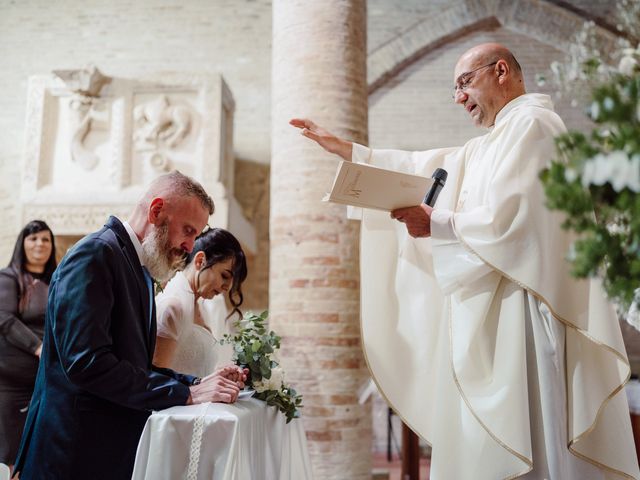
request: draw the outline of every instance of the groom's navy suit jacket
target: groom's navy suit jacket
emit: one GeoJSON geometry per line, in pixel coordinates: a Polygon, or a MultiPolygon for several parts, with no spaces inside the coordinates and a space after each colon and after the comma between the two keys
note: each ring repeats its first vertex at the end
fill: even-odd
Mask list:
{"type": "Polygon", "coordinates": [[[35,387],[16,464],[21,480],[101,480],[130,480],[138,441],[150,411],[185,404],[193,377],[151,366],[156,332],[154,301],[150,303],[149,291],[140,262],[127,231],[118,219],[110,217],[105,227],[81,240],[64,258],[53,275],[50,285],[42,353],[35,387]]]}

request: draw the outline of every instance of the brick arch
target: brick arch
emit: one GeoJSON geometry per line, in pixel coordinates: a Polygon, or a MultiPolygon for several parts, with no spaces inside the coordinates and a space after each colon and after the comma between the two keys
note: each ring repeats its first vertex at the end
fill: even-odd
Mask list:
{"type": "MultiPolygon", "coordinates": [[[[409,29],[369,53],[367,60],[367,78],[369,94],[374,92],[405,68],[428,53],[452,40],[474,31],[495,28],[502,26],[562,50],[567,50],[573,36],[590,18],[582,13],[548,1],[538,0],[460,0],[441,12],[412,25],[409,29]]],[[[605,53],[614,51],[618,36],[609,30],[598,26],[596,30],[601,51],[605,53]]]]}

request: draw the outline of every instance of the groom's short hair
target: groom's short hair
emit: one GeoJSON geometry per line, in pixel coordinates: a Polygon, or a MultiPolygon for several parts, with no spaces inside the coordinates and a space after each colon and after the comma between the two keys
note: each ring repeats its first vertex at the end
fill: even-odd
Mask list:
{"type": "Polygon", "coordinates": [[[207,193],[200,183],[188,176],[183,174],[177,170],[160,176],[151,182],[144,199],[148,202],[154,197],[161,196],[195,197],[199,199],[204,207],[208,210],[210,216],[213,214],[215,209],[213,200],[207,193]]]}

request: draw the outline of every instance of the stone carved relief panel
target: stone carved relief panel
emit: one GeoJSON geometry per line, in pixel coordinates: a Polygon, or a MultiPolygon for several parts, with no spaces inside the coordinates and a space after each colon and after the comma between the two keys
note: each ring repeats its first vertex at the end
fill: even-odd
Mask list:
{"type": "Polygon", "coordinates": [[[79,204],[75,205],[62,205],[53,203],[49,205],[38,205],[28,204],[23,207],[23,215],[24,219],[45,219],[56,235],[82,235],[97,230],[102,227],[109,216],[114,215],[120,218],[126,218],[130,213],[131,205],[83,205],[79,204]]]}
{"type": "Polygon", "coordinates": [[[232,140],[234,103],[230,90],[220,75],[192,75],[172,73],[133,79],[106,76],[93,67],[80,70],[66,70],[30,78],[27,111],[27,135],[22,180],[22,219],[47,218],[56,234],[77,235],[89,232],[102,225],[110,212],[126,216],[151,180],[163,173],[176,169],[199,180],[214,199],[217,211],[209,223],[235,230],[248,246],[255,246],[255,232],[240,212],[233,194],[234,157],[232,140]]]}
{"type": "Polygon", "coordinates": [[[80,70],[60,70],[52,72],[62,80],[72,95],[60,111],[69,113],[69,118],[58,125],[69,127],[69,142],[63,142],[63,148],[68,148],[72,161],[85,170],[93,170],[99,162],[98,145],[108,142],[109,124],[109,104],[107,100],[100,97],[101,90],[107,84],[111,82],[111,78],[102,74],[95,66],[80,70]],[[93,142],[89,141],[93,137],[93,142]]]}
{"type": "Polygon", "coordinates": [[[183,92],[170,95],[166,93],[142,93],[134,96],[133,124],[133,166],[140,166],[164,173],[176,168],[182,170],[196,150],[196,142],[199,128],[199,116],[197,110],[193,105],[197,92],[183,92]]]}

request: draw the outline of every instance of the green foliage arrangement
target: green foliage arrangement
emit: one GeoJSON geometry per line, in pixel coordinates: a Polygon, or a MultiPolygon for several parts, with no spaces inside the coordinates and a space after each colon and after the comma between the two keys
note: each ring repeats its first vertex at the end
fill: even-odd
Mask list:
{"type": "Polygon", "coordinates": [[[640,66],[640,49],[624,48],[618,68],[607,67],[605,77],[600,59],[592,57],[582,61],[582,73],[592,79],[599,76],[590,86],[590,103],[585,111],[596,127],[588,134],[571,131],[556,139],[558,157],[541,175],[549,208],[566,212],[564,227],[578,233],[579,237],[568,256],[576,276],[583,277],[599,275],[609,296],[625,310],[631,308],[637,310],[640,303],[640,66]]]}
{"type": "Polygon", "coordinates": [[[296,390],[284,382],[284,372],[276,359],[275,355],[280,346],[281,338],[272,331],[267,331],[268,312],[264,311],[259,316],[249,311],[239,320],[235,323],[236,333],[232,335],[224,335],[219,343],[232,345],[233,349],[232,361],[244,368],[248,368],[250,372],[247,385],[256,391],[254,397],[264,401],[269,405],[277,407],[285,416],[287,423],[300,416],[299,408],[302,408],[302,396],[297,394],[296,390]]]}

